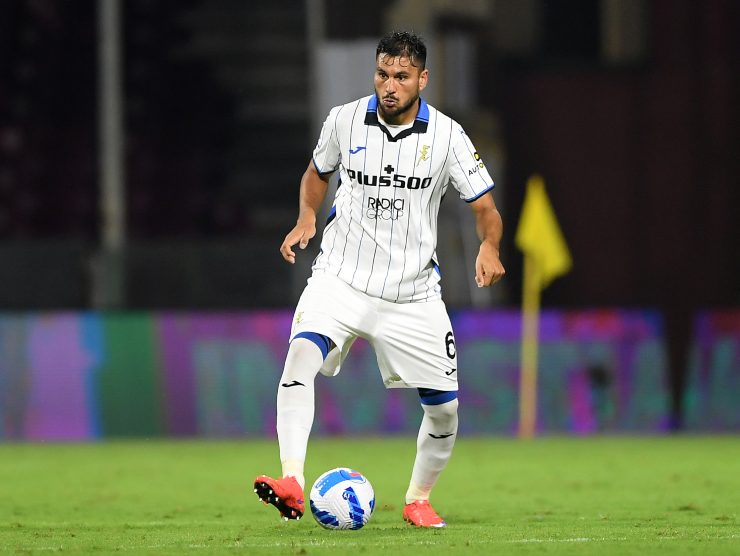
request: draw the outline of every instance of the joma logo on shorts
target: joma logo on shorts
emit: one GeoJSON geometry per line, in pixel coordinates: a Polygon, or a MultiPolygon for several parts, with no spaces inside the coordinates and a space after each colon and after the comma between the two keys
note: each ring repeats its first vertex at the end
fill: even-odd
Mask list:
{"type": "Polygon", "coordinates": [[[432,177],[427,177],[423,178],[414,176],[408,177],[404,175],[397,174],[380,176],[364,174],[362,171],[356,171],[348,168],[347,171],[350,179],[356,179],[358,183],[368,186],[403,188],[412,190],[425,189],[429,187],[432,181],[432,177]]]}
{"type": "Polygon", "coordinates": [[[392,220],[396,220],[404,214],[405,199],[372,198],[371,196],[368,200],[366,215],[371,219],[392,220]]]}

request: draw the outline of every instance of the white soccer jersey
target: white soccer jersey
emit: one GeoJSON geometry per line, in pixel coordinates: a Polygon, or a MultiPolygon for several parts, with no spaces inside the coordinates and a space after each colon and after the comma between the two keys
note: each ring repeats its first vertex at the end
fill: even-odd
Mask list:
{"type": "Polygon", "coordinates": [[[313,272],[333,274],[354,288],[371,296],[395,302],[424,301],[441,298],[440,271],[436,254],[438,209],[449,184],[453,185],[463,200],[472,202],[493,188],[493,182],[473,145],[459,124],[422,100],[413,125],[394,136],[377,116],[377,96],[373,95],[332,109],[323,126],[318,143],[313,153],[313,161],[320,174],[339,172],[339,185],[323,234],[320,251],[313,264],[313,272]]]}

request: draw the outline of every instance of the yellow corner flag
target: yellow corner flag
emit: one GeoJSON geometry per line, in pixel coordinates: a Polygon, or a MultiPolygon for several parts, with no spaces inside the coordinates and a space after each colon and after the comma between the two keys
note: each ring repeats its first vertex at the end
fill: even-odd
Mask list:
{"type": "Polygon", "coordinates": [[[541,291],[555,278],[568,272],[572,266],[571,256],[546,193],[543,179],[535,174],[528,180],[526,193],[515,238],[516,245],[524,253],[522,319],[521,369],[520,376],[520,407],[519,436],[523,438],[533,438],[536,429],[538,344],[540,300],[541,291]]]}
{"type": "Polygon", "coordinates": [[[518,248],[531,258],[537,269],[540,289],[544,288],[555,278],[568,272],[572,266],[571,256],[546,193],[543,179],[539,175],[534,175],[528,180],[525,198],[515,238],[515,242],[518,248]]]}

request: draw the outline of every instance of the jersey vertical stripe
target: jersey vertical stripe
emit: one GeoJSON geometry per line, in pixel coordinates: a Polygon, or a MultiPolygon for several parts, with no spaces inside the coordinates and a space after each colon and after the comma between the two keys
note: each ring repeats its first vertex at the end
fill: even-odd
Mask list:
{"type": "Polygon", "coordinates": [[[333,274],[360,291],[391,301],[408,302],[436,299],[441,296],[440,273],[436,253],[437,216],[441,201],[449,185],[453,185],[462,200],[472,201],[492,188],[493,182],[469,138],[455,121],[421,100],[417,116],[411,127],[394,134],[377,116],[377,98],[373,95],[332,109],[325,122],[312,157],[319,173],[339,172],[339,181],[330,218],[324,232],[319,253],[313,264],[313,272],[333,274]]]}

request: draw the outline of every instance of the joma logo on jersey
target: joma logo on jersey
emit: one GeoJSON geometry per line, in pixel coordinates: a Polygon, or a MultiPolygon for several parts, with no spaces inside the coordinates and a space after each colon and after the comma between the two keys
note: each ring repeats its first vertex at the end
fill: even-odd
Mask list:
{"type": "Polygon", "coordinates": [[[380,176],[364,174],[362,171],[356,171],[348,168],[347,171],[350,179],[356,179],[358,183],[368,186],[403,188],[412,190],[425,189],[429,187],[432,181],[432,177],[427,177],[423,178],[414,176],[408,177],[404,175],[397,174],[380,176]]]}
{"type": "Polygon", "coordinates": [[[368,198],[366,215],[369,219],[396,220],[404,214],[405,199],[371,198],[368,198]]]}

